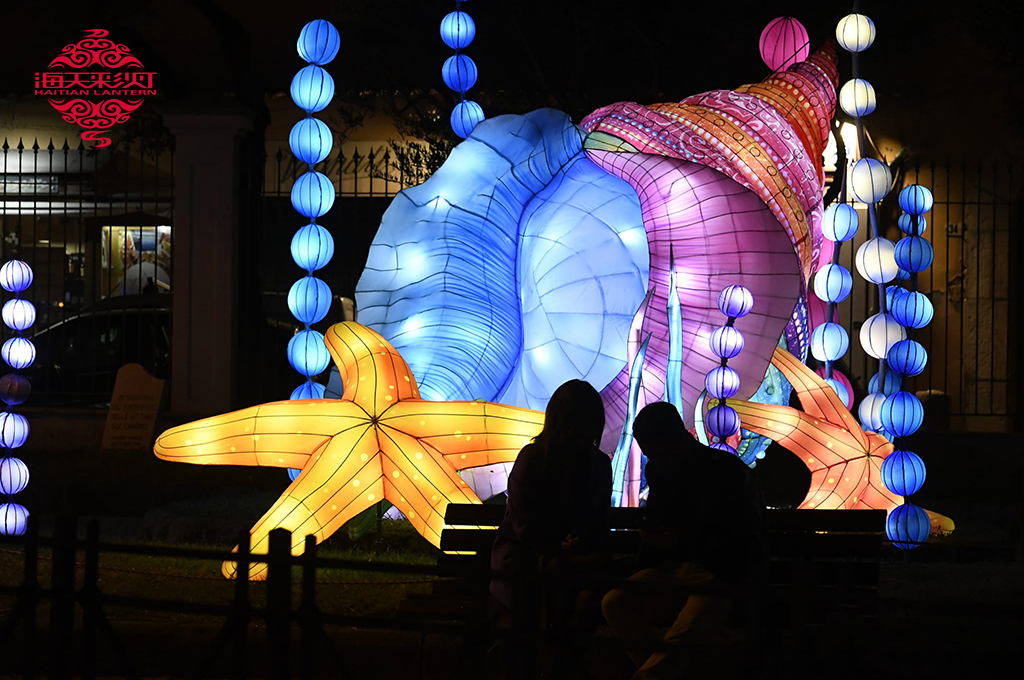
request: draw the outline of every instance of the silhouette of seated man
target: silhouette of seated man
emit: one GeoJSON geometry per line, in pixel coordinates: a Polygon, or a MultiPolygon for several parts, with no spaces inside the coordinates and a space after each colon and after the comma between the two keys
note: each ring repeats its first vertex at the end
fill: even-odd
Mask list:
{"type": "Polygon", "coordinates": [[[687,430],[674,406],[663,402],[648,405],[636,417],[633,429],[635,440],[648,459],[646,473],[649,488],[642,547],[637,563],[642,568],[629,579],[648,583],[643,587],[613,589],[603,599],[602,610],[615,635],[628,644],[629,655],[637,669],[633,680],[681,677],[690,659],[684,647],[724,626],[732,607],[729,595],[657,587],[658,583],[711,588],[740,583],[756,577],[765,565],[761,496],[752,472],[736,455],[701,445],[687,430]],[[658,634],[667,625],[667,634],[658,634]]]}

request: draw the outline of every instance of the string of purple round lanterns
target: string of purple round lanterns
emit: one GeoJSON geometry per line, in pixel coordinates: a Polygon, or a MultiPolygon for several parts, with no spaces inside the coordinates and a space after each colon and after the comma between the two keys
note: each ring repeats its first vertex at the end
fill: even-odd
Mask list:
{"type": "Polygon", "coordinates": [[[729,360],[739,355],[744,345],[743,335],[734,325],[736,320],[749,314],[753,307],[754,301],[752,294],[747,288],[734,284],[723,289],[718,298],[718,308],[727,318],[726,324],[715,329],[709,337],[709,346],[713,354],[720,359],[720,365],[707,373],[705,387],[709,395],[718,401],[717,405],[710,409],[705,418],[705,424],[711,436],[710,447],[736,454],[736,450],[727,443],[727,439],[740,432],[740,418],[736,410],[727,404],[727,400],[738,392],[740,385],[739,374],[727,365],[729,360]]]}
{"type": "MultiPolygon", "coordinates": [[[[333,149],[333,135],[329,127],[312,115],[327,107],[334,95],[335,85],[332,77],[322,66],[332,61],[340,49],[340,36],[336,28],[327,20],[314,20],[302,28],[297,43],[298,55],[308,63],[293,78],[290,91],[294,102],[307,116],[294,125],[289,135],[289,147],[296,159],[307,166],[307,171],[296,180],[291,191],[292,205],[298,213],[310,221],[293,235],[290,248],[293,261],[307,273],[292,285],[287,296],[288,309],[304,327],[289,341],[287,352],[290,365],[306,379],[291,393],[290,399],[323,398],[326,387],[313,379],[328,368],[330,361],[322,333],[312,329],[311,325],[322,321],[329,312],[332,301],[331,287],[312,273],[327,265],[334,253],[334,241],[330,232],[315,221],[330,210],[335,200],[335,184],[325,175],[315,170],[315,165],[324,161],[333,149]]],[[[299,471],[289,470],[290,477],[294,480],[299,471]]]]}
{"type": "Polygon", "coordinates": [[[442,77],[447,87],[459,95],[459,101],[453,109],[450,120],[453,131],[461,138],[466,138],[485,117],[482,107],[474,101],[466,99],[466,92],[474,86],[478,77],[478,70],[474,60],[461,52],[472,43],[476,33],[475,23],[470,15],[461,9],[464,0],[456,0],[456,10],[443,17],[440,26],[440,34],[443,42],[456,52],[442,65],[442,77]]]}
{"type": "Polygon", "coordinates": [[[18,372],[30,366],[36,357],[35,345],[21,334],[35,323],[36,313],[34,305],[20,296],[33,282],[33,272],[29,265],[19,260],[11,260],[0,267],[0,287],[16,296],[3,305],[2,318],[6,326],[15,332],[13,336],[5,341],[0,351],[3,361],[15,371],[0,378],[0,397],[7,407],[0,415],[0,445],[2,452],[0,459],[0,493],[7,497],[0,507],[0,535],[22,535],[26,531],[29,513],[25,507],[13,501],[11,497],[25,489],[29,480],[29,471],[25,463],[10,453],[26,443],[29,432],[28,420],[21,414],[13,412],[12,408],[25,402],[30,395],[31,386],[27,378],[18,372]]]}

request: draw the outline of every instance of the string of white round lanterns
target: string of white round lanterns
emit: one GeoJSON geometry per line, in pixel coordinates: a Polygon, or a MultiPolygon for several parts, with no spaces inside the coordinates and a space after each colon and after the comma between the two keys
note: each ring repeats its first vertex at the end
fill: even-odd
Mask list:
{"type": "Polygon", "coordinates": [[[747,315],[752,309],[754,301],[750,290],[738,284],[724,288],[718,297],[718,308],[727,318],[726,324],[715,329],[708,338],[711,352],[720,359],[720,364],[706,374],[705,387],[709,395],[718,400],[718,404],[709,410],[705,418],[705,424],[711,436],[710,447],[737,454],[737,450],[727,443],[727,439],[740,432],[740,420],[738,412],[732,407],[727,405],[727,400],[738,392],[740,385],[740,375],[727,365],[729,359],[738,356],[744,345],[744,339],[740,331],[734,327],[735,321],[747,315]]]}
{"type": "Polygon", "coordinates": [[[459,95],[459,101],[453,109],[450,121],[453,130],[460,138],[466,138],[485,116],[482,107],[474,101],[466,99],[466,92],[474,86],[478,77],[478,69],[473,59],[461,52],[474,40],[476,30],[475,23],[470,15],[461,9],[464,0],[456,0],[456,10],[444,16],[439,27],[442,41],[456,53],[447,59],[442,66],[442,77],[446,85],[459,95]]]}
{"type": "MultiPolygon", "coordinates": [[[[852,78],[840,90],[839,100],[841,108],[856,121],[859,156],[850,173],[849,185],[854,197],[867,205],[871,238],[860,247],[856,255],[856,267],[863,278],[879,287],[879,312],[864,321],[860,334],[861,344],[868,355],[879,360],[879,370],[869,383],[870,393],[861,403],[857,413],[865,430],[879,431],[896,440],[917,431],[923,420],[923,406],[913,393],[901,390],[901,377],[923,369],[926,355],[923,347],[908,338],[904,322],[919,323],[931,315],[929,308],[898,286],[885,286],[899,276],[903,262],[915,268],[930,260],[931,248],[917,240],[917,216],[909,209],[911,234],[897,245],[880,235],[876,206],[890,191],[893,176],[885,162],[863,156],[866,148],[863,117],[871,114],[877,105],[874,87],[860,76],[858,55],[872,45],[877,34],[871,18],[858,13],[855,1],[854,12],[840,20],[836,28],[837,42],[852,55],[852,78]]],[[[926,540],[930,532],[930,520],[923,509],[905,502],[890,513],[886,527],[889,540],[898,548],[914,548],[926,540]]],[[[924,465],[915,454],[897,449],[883,463],[883,481],[890,490],[905,497],[919,489],[924,480],[924,465]]],[[[915,201],[924,194],[911,192],[910,200],[915,201]]],[[[915,210],[922,206],[915,202],[912,206],[915,210]]]]}
{"type": "MultiPolygon", "coordinates": [[[[14,371],[0,378],[0,397],[6,406],[0,417],[0,493],[6,497],[4,503],[0,504],[0,535],[22,535],[26,532],[29,513],[25,507],[13,501],[11,497],[25,489],[29,481],[28,467],[22,460],[12,455],[12,451],[24,445],[29,433],[29,423],[22,414],[13,412],[12,408],[25,402],[30,395],[31,385],[26,377],[14,371]]],[[[16,296],[3,305],[1,316],[6,326],[14,332],[14,336],[5,341],[0,352],[5,362],[17,372],[32,365],[36,355],[35,346],[29,339],[22,337],[22,333],[33,325],[36,319],[35,305],[20,296],[33,282],[33,272],[29,265],[19,260],[11,260],[0,267],[0,287],[16,296]]]]}

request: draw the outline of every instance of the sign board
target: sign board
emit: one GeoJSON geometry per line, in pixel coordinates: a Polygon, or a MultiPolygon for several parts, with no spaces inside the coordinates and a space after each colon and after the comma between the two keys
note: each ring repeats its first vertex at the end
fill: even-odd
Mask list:
{"type": "Polygon", "coordinates": [[[103,450],[129,450],[144,451],[149,449],[153,442],[153,433],[162,400],[165,381],[153,377],[139,364],[131,363],[125,365],[118,371],[110,407],[105,427],[102,446],[103,450]]]}

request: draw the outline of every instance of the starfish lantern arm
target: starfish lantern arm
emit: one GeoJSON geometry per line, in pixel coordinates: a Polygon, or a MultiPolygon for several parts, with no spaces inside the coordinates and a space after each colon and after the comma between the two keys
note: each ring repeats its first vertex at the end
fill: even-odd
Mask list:
{"type": "Polygon", "coordinates": [[[379,428],[380,459],[385,497],[403,513],[417,531],[435,546],[439,548],[445,513],[448,503],[480,503],[480,499],[437,450],[429,444],[387,425],[381,424],[379,428]]]}
{"type": "Polygon", "coordinates": [[[387,411],[382,417],[381,422],[391,428],[408,434],[439,452],[456,471],[485,465],[514,462],[519,452],[543,428],[544,414],[539,411],[483,401],[455,402],[403,401],[400,405],[387,411]]]}
{"type": "MultiPolygon", "coordinates": [[[[385,497],[381,465],[375,428],[365,418],[362,424],[339,433],[310,455],[303,470],[251,530],[250,551],[258,555],[267,553],[270,530],[284,528],[292,532],[292,555],[302,554],[306,535],[313,534],[320,543],[351,518],[385,497]]],[[[257,580],[265,579],[267,564],[258,562],[251,565],[249,578],[257,580]]],[[[237,570],[236,562],[225,562],[221,571],[226,577],[233,578],[237,570]]]]}
{"type": "Polygon", "coordinates": [[[334,400],[295,400],[269,403],[197,421],[169,429],[158,437],[154,446],[154,454],[162,460],[207,465],[244,465],[301,469],[305,466],[311,453],[325,444],[337,433],[366,419],[366,413],[352,405],[334,400]]]}
{"type": "Polygon", "coordinates": [[[780,347],[775,350],[771,363],[783,373],[796,392],[802,408],[809,415],[842,427],[847,430],[861,448],[868,449],[868,442],[865,434],[843,402],[827,383],[790,353],[780,347]]]}
{"type": "Polygon", "coordinates": [[[338,366],[343,385],[343,400],[350,401],[364,409],[373,417],[378,416],[400,400],[420,398],[417,384],[411,370],[406,362],[394,347],[375,331],[354,322],[343,322],[330,327],[325,335],[325,342],[334,362],[338,366]]]}

